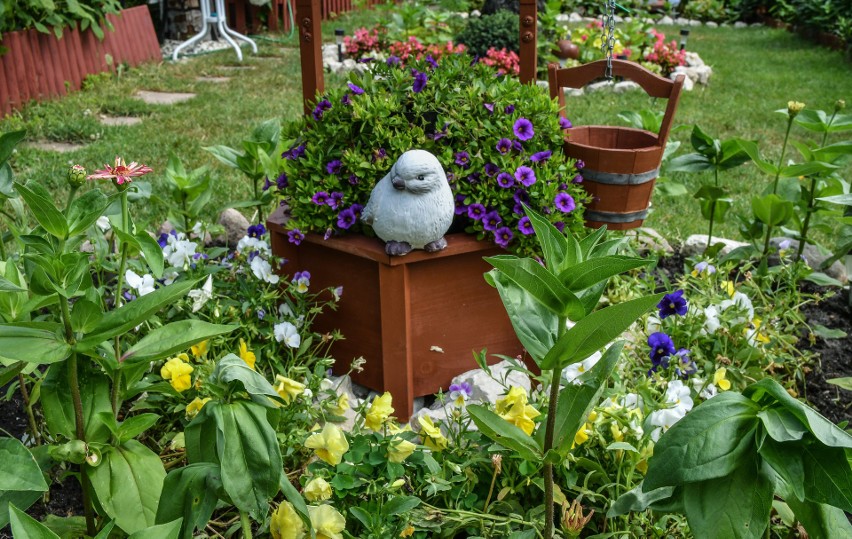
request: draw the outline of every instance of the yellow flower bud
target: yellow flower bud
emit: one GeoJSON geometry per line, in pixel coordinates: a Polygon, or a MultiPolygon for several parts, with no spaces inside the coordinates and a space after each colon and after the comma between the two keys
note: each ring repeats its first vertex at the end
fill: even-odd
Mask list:
{"type": "Polygon", "coordinates": [[[834,108],[835,112],[839,112],[845,108],[846,104],[845,100],[841,99],[838,99],[835,103],[834,108]]]}
{"type": "Polygon", "coordinates": [[[79,164],[75,164],[70,167],[68,172],[67,177],[68,184],[72,187],[78,187],[82,186],[85,181],[87,176],[87,172],[85,168],[79,164]]]}
{"type": "Polygon", "coordinates": [[[794,101],[788,101],[788,113],[792,119],[799,114],[805,107],[805,104],[800,102],[794,101]]]}
{"type": "Polygon", "coordinates": [[[423,415],[418,418],[418,421],[421,426],[421,431],[420,433],[425,445],[434,451],[440,452],[448,447],[448,441],[441,431],[439,427],[435,426],[430,416],[426,415],[423,415]]]}
{"type": "Polygon", "coordinates": [[[304,494],[306,499],[311,502],[324,501],[330,499],[333,493],[333,490],[330,484],[324,479],[320,477],[317,477],[308,482],[304,489],[304,494]]]}
{"type": "Polygon", "coordinates": [[[391,440],[388,450],[388,458],[389,462],[397,463],[401,463],[407,459],[412,454],[416,448],[415,444],[407,440],[399,438],[395,438],[391,440]]]}
{"type": "Polygon", "coordinates": [[[390,485],[390,489],[392,490],[400,488],[405,485],[405,480],[403,479],[397,479],[390,485]]]}

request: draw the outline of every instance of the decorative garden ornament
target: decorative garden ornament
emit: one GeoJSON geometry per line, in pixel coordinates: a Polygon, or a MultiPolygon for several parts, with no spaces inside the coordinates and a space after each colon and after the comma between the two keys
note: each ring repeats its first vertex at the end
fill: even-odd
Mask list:
{"type": "Polygon", "coordinates": [[[402,154],[385,177],[377,183],[362,214],[362,221],[371,226],[378,237],[386,242],[386,254],[394,256],[405,255],[413,249],[421,249],[432,252],[444,249],[447,245],[444,235],[451,225],[454,214],[454,201],[452,192],[441,164],[433,154],[423,150],[410,150],[402,154]]]}

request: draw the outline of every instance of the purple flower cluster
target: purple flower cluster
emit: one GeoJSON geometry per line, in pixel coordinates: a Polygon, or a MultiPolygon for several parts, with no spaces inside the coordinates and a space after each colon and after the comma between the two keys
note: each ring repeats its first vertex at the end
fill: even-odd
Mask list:
{"type": "Polygon", "coordinates": [[[254,238],[258,238],[264,235],[266,232],[264,225],[259,223],[255,225],[250,225],[247,230],[247,236],[254,238]]]}
{"type": "Polygon", "coordinates": [[[428,77],[426,73],[415,70],[411,70],[414,78],[412,89],[414,93],[420,93],[425,87],[428,81],[428,77]]]}
{"type": "Polygon", "coordinates": [[[306,147],[303,143],[302,145],[294,146],[281,154],[281,157],[290,160],[294,160],[298,159],[304,155],[306,147]]]}
{"type": "Polygon", "coordinates": [[[330,110],[332,106],[331,102],[326,99],[322,99],[322,100],[318,102],[314,109],[312,113],[312,118],[316,121],[320,121],[323,117],[325,111],[330,110]]]}

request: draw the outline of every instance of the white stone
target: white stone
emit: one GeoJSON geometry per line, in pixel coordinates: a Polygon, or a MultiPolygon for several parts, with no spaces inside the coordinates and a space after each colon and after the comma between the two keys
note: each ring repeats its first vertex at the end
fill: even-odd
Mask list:
{"type": "Polygon", "coordinates": [[[475,9],[476,10],[471,11],[470,16],[473,17],[477,17],[475,18],[481,17],[481,13],[480,11],[475,9]]]}
{"type": "Polygon", "coordinates": [[[759,22],[756,22],[749,25],[751,27],[760,27],[764,26],[763,24],[759,22]]]}
{"type": "Polygon", "coordinates": [[[73,152],[85,148],[86,146],[82,144],[65,142],[51,141],[32,141],[24,144],[28,147],[34,148],[45,151],[64,153],[73,152]]]}
{"type": "Polygon", "coordinates": [[[121,116],[113,117],[104,115],[100,115],[99,119],[102,124],[108,126],[128,126],[135,125],[142,122],[142,119],[138,117],[126,116],[121,116]]]}
{"type": "Polygon", "coordinates": [[[687,51],[685,57],[686,65],[693,67],[706,65],[701,58],[697,53],[693,52],[687,51]]]}
{"type": "Polygon", "coordinates": [[[689,24],[689,20],[685,18],[681,17],[679,17],[674,21],[675,25],[682,26],[686,26],[689,24]]]}
{"type": "MultiPolygon", "coordinates": [[[[692,91],[695,83],[693,81],[689,76],[684,73],[683,90],[686,91],[692,91]]],[[[682,74],[676,71],[670,74],[669,77],[671,80],[675,80],[677,76],[682,74]]]]}
{"type": "Polygon", "coordinates": [[[171,105],[187,101],[195,97],[196,94],[192,93],[181,93],[161,92],[140,90],[133,96],[148,104],[159,105],[171,105]]]}
{"type": "Polygon", "coordinates": [[[738,21],[734,23],[734,28],[744,28],[748,27],[748,23],[742,22],[743,21],[738,21]]]}
{"type": "Polygon", "coordinates": [[[200,76],[195,78],[197,82],[205,82],[217,84],[221,84],[230,81],[230,77],[218,77],[200,76]]]}
{"type": "Polygon", "coordinates": [[[544,80],[538,80],[537,79],[536,84],[538,87],[546,90],[549,89],[549,85],[548,81],[544,80]]]}
{"type": "Polygon", "coordinates": [[[352,380],[348,375],[336,376],[331,375],[323,382],[321,387],[334,394],[339,398],[341,395],[346,394],[349,401],[349,406],[343,415],[344,421],[337,425],[345,431],[351,431],[358,416],[355,408],[359,406],[361,402],[355,393],[352,380]]]}
{"type": "Polygon", "coordinates": [[[614,22],[617,23],[623,23],[623,18],[620,16],[616,15],[614,18],[614,22]]]}
{"type": "MultiPolygon", "coordinates": [[[[694,234],[687,238],[682,247],[681,252],[686,256],[703,253],[707,246],[707,234],[694,234]]],[[[736,248],[749,246],[751,244],[713,236],[711,240],[712,245],[719,243],[725,244],[720,251],[720,255],[726,255],[736,248]]]]}
{"type": "Polygon", "coordinates": [[[636,230],[637,235],[630,235],[633,241],[636,245],[637,252],[642,253],[652,252],[657,253],[665,253],[670,254],[674,252],[670,243],[655,230],[648,227],[642,227],[636,230]]]}
{"type": "Polygon", "coordinates": [[[659,20],[658,24],[661,25],[673,25],[675,21],[670,17],[668,16],[664,16],[659,20]]]}
{"type": "Polygon", "coordinates": [[[703,23],[699,20],[690,20],[688,24],[692,27],[697,27],[702,26],[703,23]]]}
{"type": "Polygon", "coordinates": [[[585,91],[587,93],[593,93],[598,91],[610,89],[615,84],[610,81],[600,81],[602,82],[593,83],[586,86],[585,91]]]}
{"type": "Polygon", "coordinates": [[[613,87],[613,92],[617,94],[622,94],[626,92],[637,90],[641,90],[641,86],[633,81],[624,81],[616,83],[613,87]]]}
{"type": "Polygon", "coordinates": [[[228,208],[221,213],[217,222],[225,228],[225,233],[218,240],[225,243],[230,246],[236,246],[239,241],[247,234],[247,229],[250,223],[246,217],[242,215],[239,211],[233,208],[228,208]]]}
{"type": "Polygon", "coordinates": [[[497,399],[506,394],[510,386],[519,386],[529,392],[531,386],[529,378],[526,374],[513,368],[513,363],[506,360],[490,366],[491,376],[482,369],[477,369],[463,373],[453,378],[452,384],[460,384],[467,382],[471,385],[472,391],[470,402],[496,403],[497,399]]]}
{"type": "Polygon", "coordinates": [[[568,17],[568,22],[576,23],[577,22],[581,22],[583,21],[583,17],[577,13],[573,11],[568,17]]]}
{"type": "Polygon", "coordinates": [[[322,57],[324,63],[331,61],[337,62],[339,57],[336,43],[330,44],[324,44],[322,47],[322,57]]]}
{"type": "Polygon", "coordinates": [[[566,97],[577,97],[581,96],[585,94],[585,90],[582,88],[569,88],[567,87],[563,89],[566,97]]]}
{"type": "Polygon", "coordinates": [[[712,21],[708,21],[704,24],[709,28],[716,28],[720,25],[716,22],[712,21]]]}

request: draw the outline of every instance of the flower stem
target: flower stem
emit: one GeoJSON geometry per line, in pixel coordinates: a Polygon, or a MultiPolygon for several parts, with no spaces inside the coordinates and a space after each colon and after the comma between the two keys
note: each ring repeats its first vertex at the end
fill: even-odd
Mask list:
{"type": "Polygon", "coordinates": [[[815,191],[818,178],[814,175],[811,179],[810,189],[808,195],[808,203],[805,212],[805,216],[801,231],[799,243],[796,256],[796,260],[800,260],[807,241],[807,235],[809,228],[811,217],[815,210],[814,200],[815,198],[815,191]]]}
{"type": "Polygon", "coordinates": [[[241,526],[243,533],[243,539],[252,539],[251,522],[248,513],[244,511],[240,511],[240,518],[241,526]]]}
{"type": "MultiPolygon", "coordinates": [[[[557,367],[552,370],[551,377],[551,384],[544,443],[542,450],[545,455],[552,449],[553,443],[557,405],[561,378],[561,370],[557,367]]],[[[544,534],[545,539],[552,539],[554,531],[553,474],[553,465],[548,460],[543,466],[544,480],[545,523],[544,534]]],[[[564,334],[567,318],[559,315],[556,339],[557,341],[564,334]]]]}
{"type": "MultiPolygon", "coordinates": [[[[116,362],[120,364],[116,369],[114,374],[111,395],[111,402],[114,415],[117,417],[119,410],[119,398],[121,382],[120,357],[121,359],[121,339],[120,335],[116,335],[114,339],[114,352],[116,362]]],[[[120,245],[120,259],[117,280],[117,287],[115,293],[114,306],[116,309],[122,306],[122,291],[127,259],[127,243],[118,238],[120,245]]],[[[121,191],[121,203],[122,227],[126,233],[130,234],[129,225],[129,215],[127,195],[126,191],[121,191]]]]}
{"type": "Polygon", "coordinates": [[[67,217],[68,212],[76,194],[79,188],[78,186],[71,186],[70,190],[65,208],[64,213],[67,217]]]}
{"type": "Polygon", "coordinates": [[[18,378],[22,397],[24,401],[25,409],[27,414],[29,427],[35,444],[37,446],[41,444],[41,438],[33,412],[30,396],[27,386],[25,377],[19,373],[18,378]]]}
{"type": "Polygon", "coordinates": [[[487,513],[488,508],[492,496],[498,473],[498,469],[495,465],[494,471],[486,500],[483,509],[483,513],[487,513]]]}
{"type": "Polygon", "coordinates": [[[781,152],[778,163],[776,175],[774,179],[772,193],[776,195],[778,182],[780,177],[781,169],[783,165],[783,160],[785,153],[788,141],[789,134],[792,126],[793,120],[793,116],[789,117],[781,152]]]}

